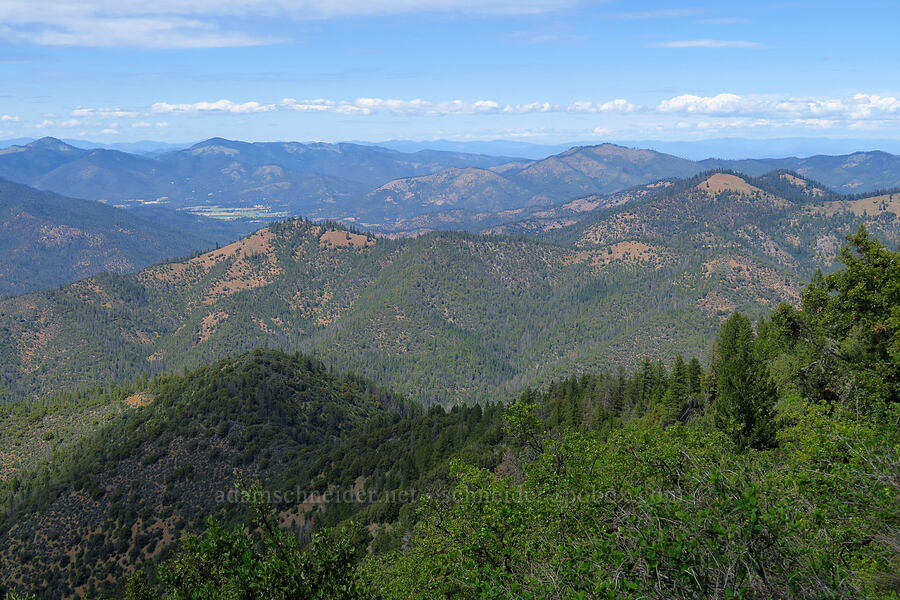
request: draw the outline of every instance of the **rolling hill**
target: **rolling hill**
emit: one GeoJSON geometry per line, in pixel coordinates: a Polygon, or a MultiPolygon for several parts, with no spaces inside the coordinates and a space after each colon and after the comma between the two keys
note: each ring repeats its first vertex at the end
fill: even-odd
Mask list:
{"type": "Polygon", "coordinates": [[[260,346],[309,351],[332,365],[378,380],[426,404],[503,399],[521,388],[581,370],[635,364],[645,355],[669,356],[675,346],[695,353],[724,316],[736,308],[755,316],[798,297],[800,284],[818,267],[829,268],[845,235],[864,222],[878,236],[895,244],[900,231],[898,195],[864,198],[817,194],[817,185],[784,172],[756,179],[720,172],[645,188],[630,201],[547,233],[544,240],[440,232],[403,240],[379,239],[329,225],[297,220],[271,225],[229,246],[186,260],[152,266],[134,275],[99,275],[57,290],[8,299],[0,303],[0,390],[9,400],[84,385],[97,379],[117,381],[145,373],[191,368],[260,346]]]}
{"type": "Polygon", "coordinates": [[[68,198],[0,180],[0,296],[19,294],[39,289],[54,287],[104,271],[120,273],[132,271],[154,262],[214,247],[219,242],[226,243],[247,232],[253,225],[249,223],[228,223],[150,207],[133,212],[115,208],[93,201],[68,198]]]}

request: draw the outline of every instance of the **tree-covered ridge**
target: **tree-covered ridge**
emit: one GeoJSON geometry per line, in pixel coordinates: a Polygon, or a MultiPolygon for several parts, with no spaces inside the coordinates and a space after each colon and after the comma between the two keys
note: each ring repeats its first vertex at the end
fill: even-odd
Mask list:
{"type": "MultiPolygon", "coordinates": [[[[841,255],[843,267],[827,276],[815,275],[798,309],[785,305],[753,325],[739,313],[724,322],[714,340],[711,367],[678,356],[669,364],[646,358],[637,370],[568,377],[540,391],[528,390],[513,405],[419,411],[356,378],[332,378],[312,359],[264,351],[206,368],[185,378],[161,378],[155,385],[178,392],[171,402],[162,398],[121,420],[139,425],[119,432],[124,457],[135,452],[132,440],[151,440],[144,424],[157,425],[160,440],[172,429],[199,430],[225,417],[229,432],[259,426],[267,433],[255,455],[273,466],[257,470],[264,486],[247,490],[249,504],[220,516],[199,538],[186,538],[180,551],[144,561],[153,577],[133,576],[126,597],[171,598],[293,597],[302,588],[315,598],[589,598],[895,598],[900,594],[898,536],[900,529],[900,442],[897,357],[900,258],[861,228],[841,255]],[[348,393],[335,396],[326,449],[311,445],[299,457],[287,442],[302,419],[315,419],[297,399],[324,388],[348,393]],[[266,503],[265,491],[289,489],[299,481],[310,489],[353,486],[365,499],[354,503],[326,503],[309,523],[283,498],[266,503]],[[171,415],[164,424],[151,415],[171,415]]],[[[46,482],[37,478],[30,495],[20,495],[6,515],[27,523],[31,509],[25,498],[40,498],[46,482]]],[[[178,510],[202,511],[190,496],[180,497],[175,476],[169,484],[178,510]]],[[[114,537],[102,550],[117,558],[122,554],[114,537]]],[[[155,460],[165,462],[178,448],[170,443],[155,460]]],[[[107,529],[127,533],[126,521],[110,521],[107,529]]],[[[242,437],[227,433],[225,439],[239,451],[242,437]]],[[[145,555],[127,548],[130,566],[145,555]]],[[[126,568],[115,585],[124,590],[126,568]]],[[[50,467],[50,474],[76,473],[50,467]]]]}
{"type": "Polygon", "coordinates": [[[0,303],[0,395],[8,400],[105,381],[130,380],[140,374],[191,368],[260,346],[309,351],[332,365],[378,380],[422,402],[488,401],[580,371],[636,365],[644,354],[672,359],[676,352],[699,355],[721,321],[737,309],[756,319],[784,301],[798,302],[802,283],[819,266],[834,262],[842,236],[864,221],[876,235],[895,243],[900,226],[895,212],[861,213],[844,210],[848,199],[830,201],[798,191],[796,198],[778,196],[780,186],[799,187],[781,178],[742,179],[732,173],[732,186],[755,188],[758,192],[708,191],[701,186],[712,174],[696,178],[653,187],[621,206],[601,211],[594,219],[551,234],[548,240],[441,232],[406,240],[378,239],[335,226],[297,220],[273,225],[235,244],[187,260],[153,266],[133,276],[102,275],[54,291],[12,298],[0,303]]]}
{"type": "MultiPolygon", "coordinates": [[[[184,533],[199,530],[206,515],[214,514],[230,523],[243,516],[244,505],[226,502],[236,481],[257,480],[284,495],[278,506],[280,521],[307,533],[366,510],[372,523],[395,519],[402,505],[388,501],[372,503],[388,492],[423,485],[451,454],[458,455],[486,434],[497,410],[477,408],[427,412],[359,377],[331,375],[320,362],[305,356],[259,350],[179,376],[165,375],[106,392],[99,398],[78,401],[84,407],[131,402],[131,406],[95,423],[91,415],[68,413],[90,431],[61,445],[48,461],[35,468],[19,468],[0,484],[0,566],[0,581],[26,581],[28,589],[45,590],[47,598],[109,590],[138,564],[152,565],[169,555],[184,533]],[[356,490],[372,501],[330,504],[298,495],[356,490]]],[[[491,464],[489,447],[470,455],[483,464],[491,464]]],[[[383,531],[378,544],[392,544],[399,532],[383,531]]],[[[48,409],[37,404],[21,412],[43,415],[48,409]]]]}
{"type": "MultiPolygon", "coordinates": [[[[500,480],[489,471],[457,461],[453,468],[458,491],[452,501],[425,503],[412,550],[370,560],[362,578],[384,598],[478,597],[739,598],[895,598],[900,594],[898,533],[900,529],[900,453],[897,353],[900,257],[860,230],[842,253],[844,268],[809,285],[800,310],[785,306],[752,329],[744,317],[735,314],[719,331],[712,371],[701,377],[702,401],[694,419],[665,401],[683,367],[674,367],[667,390],[644,416],[610,433],[607,427],[578,427],[583,408],[570,401],[575,427],[552,428],[537,413],[530,397],[507,411],[508,430],[518,451],[519,469],[500,480]]],[[[575,386],[567,395],[571,400],[585,397],[575,386]]]]}

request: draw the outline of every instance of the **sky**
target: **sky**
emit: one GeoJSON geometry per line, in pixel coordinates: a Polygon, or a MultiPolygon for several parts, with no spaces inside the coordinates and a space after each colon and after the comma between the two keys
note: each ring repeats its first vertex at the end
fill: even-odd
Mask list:
{"type": "Polygon", "coordinates": [[[51,136],[111,143],[144,140],[182,142],[218,136],[251,141],[432,140],[513,140],[556,144],[571,140],[697,140],[726,137],[768,138],[801,137],[900,139],[900,1],[729,2],[706,0],[691,2],[537,0],[83,0],[0,0],[0,138],[51,136]]]}

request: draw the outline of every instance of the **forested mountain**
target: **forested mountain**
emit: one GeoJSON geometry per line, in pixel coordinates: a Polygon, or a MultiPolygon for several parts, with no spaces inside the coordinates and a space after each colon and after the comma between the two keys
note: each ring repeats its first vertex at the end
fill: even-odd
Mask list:
{"type": "Polygon", "coordinates": [[[858,153],[846,156],[729,161],[709,160],[697,162],[650,150],[627,148],[611,144],[576,147],[540,160],[532,160],[428,150],[406,153],[374,146],[345,143],[244,142],[213,138],[186,148],[153,155],[138,155],[107,149],[80,149],[50,137],[0,150],[0,177],[59,194],[129,206],[158,205],[219,218],[273,220],[290,216],[335,220],[392,235],[410,235],[436,229],[480,230],[503,225],[547,209],[554,209],[576,198],[606,195],[660,180],[688,177],[712,168],[731,169],[756,177],[777,168],[789,169],[844,193],[861,193],[900,186],[898,157],[881,152],[858,153]]]}
{"type": "Polygon", "coordinates": [[[446,152],[422,151],[408,154],[377,147],[351,144],[249,143],[214,138],[183,149],[152,156],[137,155],[106,149],[82,150],[52,138],[44,138],[23,146],[12,146],[0,151],[0,176],[38,188],[77,197],[128,205],[154,203],[177,209],[191,208],[195,212],[219,216],[275,218],[301,214],[312,217],[352,217],[368,191],[395,178],[430,174],[444,169],[470,166],[487,167],[507,162],[508,158],[446,152]]]}
{"type": "MultiPolygon", "coordinates": [[[[0,487],[0,576],[5,587],[51,599],[106,592],[146,600],[158,598],[305,597],[329,599],[496,598],[893,598],[900,590],[897,574],[900,488],[897,483],[898,413],[900,406],[896,308],[900,302],[900,254],[888,250],[861,228],[840,255],[841,267],[826,277],[816,273],[797,306],[783,304],[753,325],[740,312],[730,316],[706,342],[713,347],[709,368],[678,353],[670,363],[646,358],[632,371],[582,374],[522,394],[513,405],[423,410],[359,377],[335,375],[310,356],[254,351],[180,376],[162,376],[109,390],[4,407],[0,451],[7,460],[0,487]],[[25,466],[16,456],[23,443],[61,414],[87,424],[86,431],[69,431],[46,464],[25,466]],[[200,527],[203,515],[215,516],[201,536],[179,537],[200,527]]],[[[721,178],[705,184],[740,185],[721,178]]]]}
{"type": "Polygon", "coordinates": [[[153,262],[215,247],[218,242],[227,243],[252,229],[254,224],[224,222],[152,207],[142,208],[133,212],[115,208],[93,201],[73,199],[0,180],[0,296],[19,294],[38,289],[54,287],[104,271],[122,273],[136,270],[153,262]]]}
{"type": "Polygon", "coordinates": [[[808,178],[819,181],[833,189],[845,193],[869,193],[879,190],[900,187],[900,156],[881,151],[867,151],[838,156],[818,155],[805,158],[792,157],[788,158],[772,159],[725,160],[711,159],[698,162],[705,168],[717,168],[730,169],[754,176],[761,175],[774,169],[788,169],[808,178]]]}
{"type": "MultiPolygon", "coordinates": [[[[53,429],[52,443],[58,450],[45,465],[28,469],[11,461],[1,466],[2,506],[16,509],[0,518],[0,581],[24,581],[54,597],[90,593],[128,574],[135,563],[168,557],[183,534],[201,529],[204,518],[212,513],[231,522],[245,515],[246,506],[227,502],[237,481],[261,481],[286,492],[301,490],[319,495],[285,500],[280,522],[295,524],[310,535],[314,518],[318,527],[340,521],[361,508],[352,502],[329,504],[322,499],[330,489],[348,490],[361,482],[379,490],[423,486],[429,471],[482,438],[498,410],[476,408],[428,413],[359,378],[332,375],[316,359],[271,351],[257,351],[199,369],[184,377],[163,377],[93,396],[60,398],[43,406],[42,420],[51,420],[59,411],[88,429],[100,410],[106,412],[88,433],[53,429]],[[410,443],[416,450],[404,455],[410,443]],[[71,411],[81,404],[83,412],[71,411]]],[[[35,420],[26,418],[41,406],[7,408],[2,414],[4,430],[0,445],[4,457],[17,455],[35,432],[35,420]]]]}
{"type": "Polygon", "coordinates": [[[900,196],[891,193],[872,198],[840,197],[786,172],[754,179],[718,172],[647,188],[628,203],[601,211],[588,220],[550,232],[547,240],[440,232],[405,240],[384,240],[327,225],[298,220],[275,224],[229,246],[184,261],[155,265],[135,275],[93,277],[61,289],[0,301],[0,392],[8,400],[82,386],[98,380],[119,381],[147,373],[190,368],[260,346],[309,351],[332,365],[370,377],[426,404],[506,398],[522,387],[583,370],[636,364],[647,353],[669,359],[676,350],[698,354],[721,320],[737,308],[755,317],[799,296],[800,285],[818,266],[832,266],[843,237],[864,222],[877,235],[895,245],[900,229],[900,196]]]}
{"type": "Polygon", "coordinates": [[[397,217],[403,217],[402,209],[412,203],[421,203],[423,214],[450,209],[485,212],[499,212],[536,206],[545,207],[581,196],[611,192],[665,178],[690,176],[703,169],[690,161],[648,150],[629,149],[611,144],[577,147],[539,161],[512,162],[487,169],[449,169],[433,175],[392,181],[368,194],[368,199],[379,208],[387,203],[386,211],[397,209],[397,217]]]}

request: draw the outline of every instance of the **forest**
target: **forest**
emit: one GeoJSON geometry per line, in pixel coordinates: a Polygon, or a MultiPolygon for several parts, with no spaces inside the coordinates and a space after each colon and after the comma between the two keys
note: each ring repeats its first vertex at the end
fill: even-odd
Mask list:
{"type": "MultiPolygon", "coordinates": [[[[86,437],[71,458],[54,457],[30,480],[4,484],[2,533],[5,546],[28,521],[22,515],[117,472],[137,454],[164,465],[186,439],[207,446],[203,462],[159,471],[173,490],[184,477],[200,481],[241,464],[254,466],[233,482],[243,502],[203,513],[182,499],[179,514],[184,536],[166,552],[148,554],[129,537],[154,510],[107,508],[109,537],[82,567],[119,564],[81,589],[86,597],[169,598],[900,598],[900,299],[900,257],[860,227],[840,254],[841,267],[829,274],[814,273],[797,306],[784,304],[754,323],[738,312],[723,322],[713,341],[710,366],[679,354],[670,362],[647,358],[636,369],[574,375],[523,393],[513,404],[424,409],[357,377],[334,375],[312,358],[269,351],[252,353],[186,375],[159,377],[144,384],[157,398],[147,406],[112,419],[103,436],[86,437]],[[289,519],[289,507],[272,500],[272,489],[293,489],[301,479],[320,489],[356,487],[369,493],[365,502],[324,505],[289,519]],[[212,439],[228,440],[216,453],[212,439]]],[[[6,599],[59,597],[49,587],[9,590],[6,599]]],[[[107,501],[108,490],[94,489],[97,502],[107,501]]],[[[61,586],[74,584],[60,568],[61,586]]]]}

